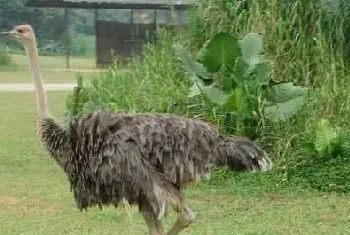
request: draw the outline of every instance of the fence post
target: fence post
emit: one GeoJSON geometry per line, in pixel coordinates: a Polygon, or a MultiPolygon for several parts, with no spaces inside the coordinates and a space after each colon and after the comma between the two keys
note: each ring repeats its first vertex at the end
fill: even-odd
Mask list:
{"type": "Polygon", "coordinates": [[[100,66],[99,65],[99,58],[98,43],[99,43],[98,38],[99,34],[98,36],[98,10],[96,5],[95,7],[94,12],[94,16],[95,20],[94,18],[95,28],[95,53],[96,67],[100,66]]]}
{"type": "Polygon", "coordinates": [[[71,48],[70,31],[70,17],[69,10],[66,6],[65,9],[65,15],[64,13],[65,19],[65,31],[66,35],[65,39],[66,55],[66,69],[69,69],[70,67],[70,52],[71,48]]]}

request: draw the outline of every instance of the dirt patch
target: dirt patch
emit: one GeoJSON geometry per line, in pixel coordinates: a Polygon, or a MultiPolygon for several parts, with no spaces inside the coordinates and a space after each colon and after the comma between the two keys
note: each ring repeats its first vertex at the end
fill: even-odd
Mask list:
{"type": "Polygon", "coordinates": [[[325,222],[329,221],[333,221],[338,219],[338,215],[335,213],[329,213],[325,215],[323,219],[324,219],[325,222]]]}
{"type": "Polygon", "coordinates": [[[17,199],[13,197],[1,196],[0,197],[0,205],[16,205],[17,203],[17,199]]]}
{"type": "Polygon", "coordinates": [[[0,196],[0,212],[8,210],[10,207],[12,211],[17,211],[17,212],[21,211],[25,213],[27,213],[35,211],[39,211],[42,213],[56,213],[63,210],[63,208],[59,205],[55,204],[55,202],[44,202],[39,199],[32,198],[28,198],[22,199],[20,200],[13,197],[5,196],[0,196]]]}

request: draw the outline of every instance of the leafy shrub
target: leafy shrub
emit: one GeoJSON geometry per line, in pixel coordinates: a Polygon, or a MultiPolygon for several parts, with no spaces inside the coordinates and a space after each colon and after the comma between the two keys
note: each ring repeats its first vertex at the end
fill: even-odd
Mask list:
{"type": "MultiPolygon", "coordinates": [[[[262,58],[263,44],[261,36],[255,33],[249,33],[241,41],[227,33],[215,34],[212,39],[208,40],[198,52],[196,61],[191,59],[185,49],[180,45],[175,45],[175,50],[184,70],[189,77],[193,84],[189,93],[190,98],[200,95],[204,95],[204,100],[219,107],[223,111],[225,117],[233,113],[236,128],[233,128],[233,132],[241,129],[252,128],[256,128],[256,126],[246,127],[246,123],[258,123],[261,119],[266,118],[273,122],[279,122],[284,121],[294,116],[303,106],[305,102],[306,89],[296,86],[291,83],[284,83],[274,84],[270,79],[270,75],[272,71],[272,65],[270,61],[262,58]]],[[[231,123],[223,121],[223,126],[229,127],[231,123]]],[[[249,131],[243,134],[248,135],[249,131]]]]}

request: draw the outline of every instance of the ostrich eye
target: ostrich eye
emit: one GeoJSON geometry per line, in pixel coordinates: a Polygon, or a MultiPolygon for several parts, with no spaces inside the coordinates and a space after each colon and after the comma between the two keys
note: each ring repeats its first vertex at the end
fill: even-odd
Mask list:
{"type": "Polygon", "coordinates": [[[23,33],[23,30],[21,29],[17,29],[17,32],[21,34],[23,33]]]}

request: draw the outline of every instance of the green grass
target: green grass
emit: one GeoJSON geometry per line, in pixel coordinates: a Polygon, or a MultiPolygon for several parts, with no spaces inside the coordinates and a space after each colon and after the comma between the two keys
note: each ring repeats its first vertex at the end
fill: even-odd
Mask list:
{"type": "MultiPolygon", "coordinates": [[[[147,234],[146,226],[134,207],[131,220],[123,208],[116,210],[111,207],[102,211],[95,209],[82,213],[76,209],[73,197],[69,190],[69,184],[63,172],[46,154],[41,148],[37,140],[36,123],[36,110],[34,93],[26,92],[13,94],[8,92],[1,92],[0,97],[0,105],[3,115],[0,116],[0,177],[1,181],[0,194],[0,234],[13,235],[22,234],[26,235],[81,234],[101,234],[136,235],[147,234]]],[[[350,229],[350,201],[348,196],[342,196],[334,194],[323,194],[312,191],[301,190],[297,191],[287,190],[274,192],[270,190],[264,189],[264,184],[249,184],[249,175],[235,184],[225,184],[221,187],[207,185],[187,190],[190,205],[197,214],[197,222],[182,234],[218,234],[222,235],[237,234],[241,235],[314,234],[347,234],[350,229]]],[[[56,117],[60,117],[64,109],[64,99],[68,93],[60,92],[50,92],[48,96],[49,104],[53,113],[56,117]]],[[[168,228],[175,215],[172,211],[166,222],[168,228]]]]}
{"type": "MultiPolygon", "coordinates": [[[[99,70],[95,68],[95,61],[94,57],[71,57],[71,67],[68,71],[66,68],[65,56],[40,56],[40,63],[43,77],[46,82],[62,83],[67,82],[75,82],[77,74],[84,74],[88,77],[95,74],[99,72],[99,70]]],[[[31,73],[29,69],[29,63],[27,55],[11,54],[12,61],[12,65],[0,67],[0,83],[15,83],[32,82],[32,77],[31,73]]]]}

